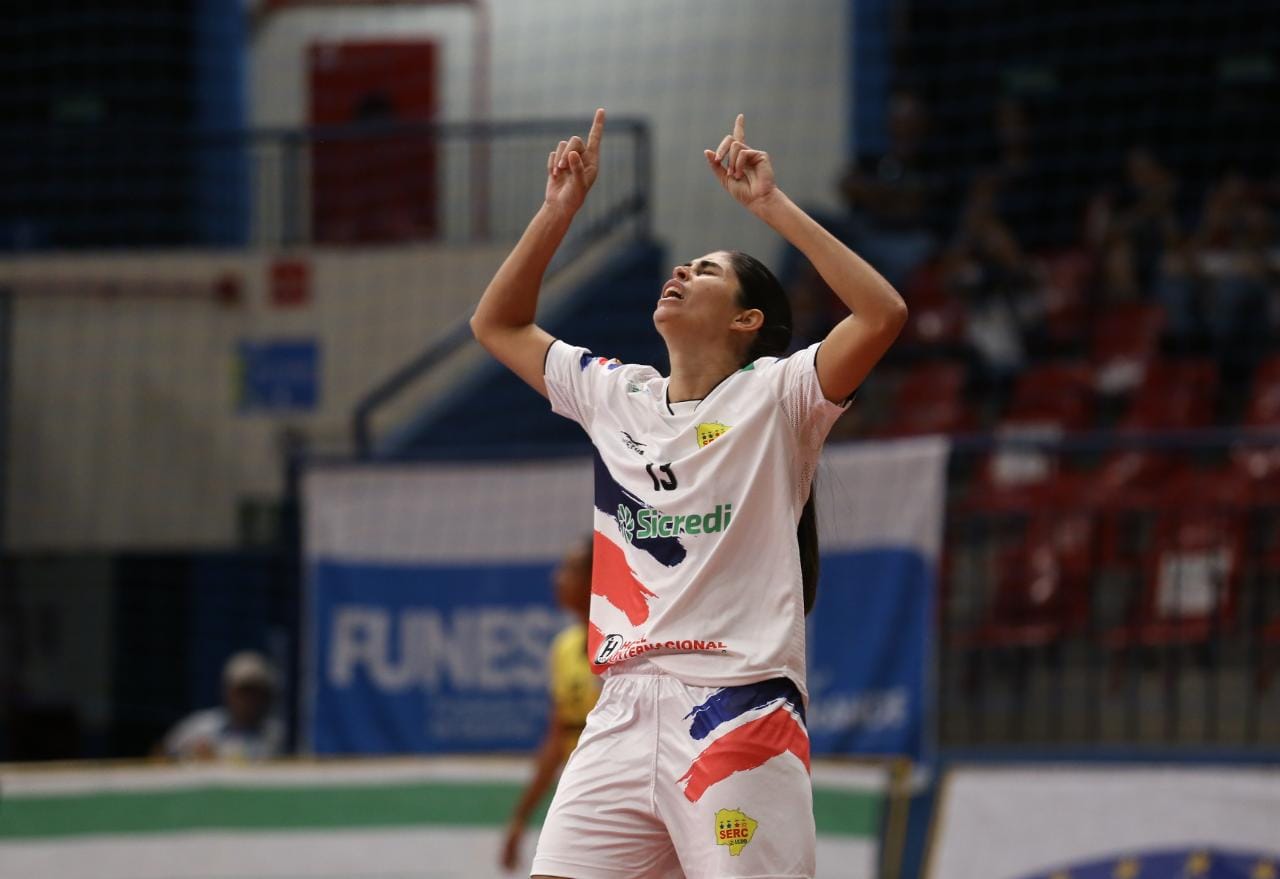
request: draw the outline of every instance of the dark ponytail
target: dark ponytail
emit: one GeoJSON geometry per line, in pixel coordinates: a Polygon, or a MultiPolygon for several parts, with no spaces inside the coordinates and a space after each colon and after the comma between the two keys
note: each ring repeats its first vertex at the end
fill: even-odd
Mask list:
{"type": "MultiPolygon", "coordinates": [[[[765,356],[785,356],[791,343],[792,333],[792,317],[790,303],[780,283],[769,269],[757,259],[739,251],[730,251],[729,258],[740,284],[739,303],[741,307],[758,309],[764,314],[764,323],[754,338],[744,360],[743,366],[765,356]]],[[[810,490],[797,527],[797,538],[800,560],[805,615],[810,614],[816,600],[819,572],[819,543],[814,498],[816,487],[816,478],[810,482],[810,490]]]]}

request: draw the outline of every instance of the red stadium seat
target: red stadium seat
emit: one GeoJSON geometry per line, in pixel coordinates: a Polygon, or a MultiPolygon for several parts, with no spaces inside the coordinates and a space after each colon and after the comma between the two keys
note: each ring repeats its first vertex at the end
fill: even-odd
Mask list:
{"type": "Polygon", "coordinates": [[[942,280],[943,272],[940,263],[931,262],[916,270],[905,286],[903,296],[909,307],[909,318],[901,336],[901,342],[910,346],[927,347],[956,347],[965,343],[966,317],[964,305],[946,290],[942,280]]]}
{"type": "Polygon", "coordinates": [[[1165,322],[1165,311],[1160,305],[1148,303],[1125,303],[1109,308],[1097,318],[1092,337],[1092,357],[1099,392],[1107,394],[1127,393],[1142,383],[1147,365],[1157,355],[1161,335],[1165,322]]]}
{"type": "MultiPolygon", "coordinates": [[[[1121,431],[1183,430],[1207,427],[1212,425],[1218,378],[1217,366],[1212,361],[1198,359],[1182,361],[1155,361],[1148,366],[1143,382],[1118,426],[1121,431]]],[[[1117,450],[1106,457],[1098,471],[1088,477],[1088,494],[1098,503],[1111,506],[1150,505],[1144,494],[1160,491],[1181,460],[1178,456],[1158,451],[1131,448],[1117,450]]]]}
{"type": "MultiPolygon", "coordinates": [[[[1069,362],[1048,364],[1028,369],[1018,379],[1008,412],[1001,420],[996,431],[1001,437],[1052,440],[1067,433],[1088,428],[1093,420],[1093,372],[1086,363],[1069,362]]],[[[997,450],[987,457],[969,494],[968,503],[978,509],[1020,509],[1034,504],[1046,493],[1058,488],[1062,473],[1059,454],[1035,449],[1010,447],[997,450]]]]}
{"type": "MultiPolygon", "coordinates": [[[[1280,355],[1275,355],[1264,361],[1256,368],[1249,400],[1243,422],[1243,427],[1280,432],[1280,355]]],[[[1233,464],[1253,482],[1255,494],[1271,503],[1280,504],[1280,442],[1240,444],[1232,453],[1233,464]]]]}
{"type": "Polygon", "coordinates": [[[1148,367],[1142,384],[1122,422],[1122,427],[1145,429],[1183,429],[1205,427],[1212,424],[1218,383],[1218,370],[1215,361],[1197,358],[1181,360],[1156,360],[1148,367]]]}
{"type": "Polygon", "coordinates": [[[971,428],[973,422],[964,399],[965,367],[960,363],[940,361],[915,366],[900,382],[892,396],[889,419],[873,433],[880,437],[897,437],[960,432],[971,428]]]}
{"type": "Polygon", "coordinates": [[[1087,290],[1096,268],[1093,258],[1087,250],[1075,249],[1046,255],[1042,259],[1045,281],[1043,296],[1046,330],[1050,342],[1059,348],[1066,347],[1084,337],[1089,313],[1087,290]]]}
{"type": "Polygon", "coordinates": [[[995,583],[992,601],[983,621],[960,639],[962,647],[980,648],[1043,647],[1088,630],[1090,616],[1095,526],[1093,518],[1087,510],[1064,514],[1054,509],[1034,514],[1028,523],[1024,541],[998,555],[993,578],[995,583]]]}
{"type": "Polygon", "coordinates": [[[1136,647],[1166,647],[1204,644],[1233,626],[1244,559],[1246,489],[1226,471],[1195,473],[1170,485],[1162,509],[1157,513],[1151,549],[1145,553],[1141,594],[1129,621],[1106,632],[1105,646],[1114,650],[1136,647]]]}

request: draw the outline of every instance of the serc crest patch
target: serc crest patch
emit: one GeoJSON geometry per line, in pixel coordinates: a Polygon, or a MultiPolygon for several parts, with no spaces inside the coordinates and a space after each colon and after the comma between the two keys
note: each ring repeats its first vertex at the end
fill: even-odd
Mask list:
{"type": "Polygon", "coordinates": [[[709,422],[696,425],[696,435],[698,447],[703,448],[722,435],[730,429],[730,426],[717,422],[709,422]]]}
{"type": "Polygon", "coordinates": [[[715,814],[716,845],[729,846],[731,856],[739,856],[743,848],[752,841],[759,823],[739,810],[720,809],[715,814]]]}

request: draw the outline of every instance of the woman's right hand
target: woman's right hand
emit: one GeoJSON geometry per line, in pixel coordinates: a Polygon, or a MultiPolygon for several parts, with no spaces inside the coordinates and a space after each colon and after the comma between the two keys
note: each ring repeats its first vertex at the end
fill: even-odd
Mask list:
{"type": "Polygon", "coordinates": [[[508,872],[514,871],[519,866],[520,856],[520,845],[524,831],[523,822],[513,822],[508,827],[504,838],[499,860],[502,868],[508,872]]]}
{"type": "Polygon", "coordinates": [[[545,194],[545,203],[574,213],[581,207],[599,172],[599,155],[605,120],[605,109],[596,109],[593,122],[585,145],[580,137],[574,136],[567,141],[561,141],[556,149],[550,153],[548,160],[548,176],[545,194]]]}

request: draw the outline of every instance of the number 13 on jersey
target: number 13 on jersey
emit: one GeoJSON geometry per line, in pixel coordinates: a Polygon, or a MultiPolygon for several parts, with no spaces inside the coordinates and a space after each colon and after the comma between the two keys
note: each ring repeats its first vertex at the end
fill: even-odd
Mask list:
{"type": "Polygon", "coordinates": [[[676,489],[678,485],[677,479],[670,463],[666,463],[655,468],[654,464],[648,463],[645,468],[653,483],[654,491],[670,491],[676,489]]]}

